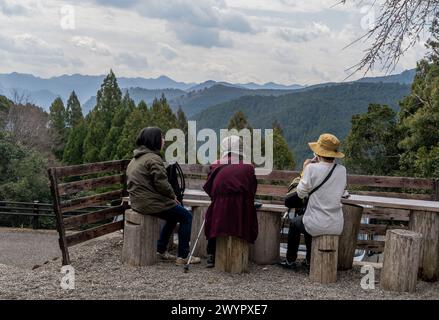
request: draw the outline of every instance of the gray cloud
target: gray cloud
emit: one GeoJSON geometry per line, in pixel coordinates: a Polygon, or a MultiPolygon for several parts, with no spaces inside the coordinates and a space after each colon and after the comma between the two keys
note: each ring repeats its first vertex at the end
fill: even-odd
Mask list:
{"type": "Polygon", "coordinates": [[[125,52],[120,54],[115,58],[115,62],[118,64],[124,65],[135,69],[143,70],[147,68],[148,64],[147,58],[141,55],[135,53],[131,53],[125,52]]]}
{"type": "Polygon", "coordinates": [[[313,22],[312,26],[305,28],[300,29],[292,28],[281,28],[277,31],[277,35],[281,38],[287,41],[292,42],[307,42],[315,39],[322,36],[329,35],[331,31],[327,25],[321,23],[313,22]]]}
{"type": "Polygon", "coordinates": [[[25,15],[28,13],[28,9],[22,5],[5,0],[0,0],[0,12],[8,16],[21,15],[25,15]]]}
{"type": "Polygon", "coordinates": [[[99,55],[107,56],[111,55],[111,51],[109,47],[106,44],[102,43],[91,37],[85,36],[75,36],[71,38],[71,42],[77,47],[82,48],[99,55]]]}
{"type": "Polygon", "coordinates": [[[168,23],[169,29],[173,31],[179,40],[190,45],[206,47],[228,47],[232,45],[231,41],[224,38],[221,31],[227,31],[241,33],[249,33],[254,34],[256,31],[244,15],[227,7],[226,3],[222,0],[170,0],[166,1],[154,0],[148,0],[144,1],[136,0],[121,3],[116,1],[93,0],[102,5],[110,5],[122,8],[133,10],[145,17],[164,20],[168,23]]]}
{"type": "Polygon", "coordinates": [[[30,55],[42,55],[59,56],[63,56],[63,52],[61,48],[50,44],[44,40],[34,35],[28,33],[24,33],[11,36],[6,36],[0,35],[0,50],[7,51],[5,52],[20,53],[30,55]]]}
{"type": "Polygon", "coordinates": [[[169,45],[162,43],[159,45],[161,46],[160,53],[163,56],[168,60],[172,60],[178,57],[178,53],[177,52],[174,48],[169,45]]]}

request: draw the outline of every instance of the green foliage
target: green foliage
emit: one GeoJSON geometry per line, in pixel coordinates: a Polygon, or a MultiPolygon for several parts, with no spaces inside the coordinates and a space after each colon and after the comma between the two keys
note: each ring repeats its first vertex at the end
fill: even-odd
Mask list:
{"type": "Polygon", "coordinates": [[[0,129],[1,131],[4,127],[9,111],[13,104],[14,103],[4,96],[0,95],[0,129]]]}
{"type": "Polygon", "coordinates": [[[179,107],[177,111],[177,124],[178,128],[184,132],[186,135],[188,132],[188,122],[186,116],[181,107],[179,107]]]}
{"type": "Polygon", "coordinates": [[[67,114],[62,99],[58,97],[55,99],[50,108],[49,121],[49,125],[52,138],[53,142],[52,152],[58,159],[62,159],[62,157],[67,138],[68,132],[66,128],[67,118],[67,114]]]}
{"type": "Polygon", "coordinates": [[[111,128],[112,122],[117,109],[121,103],[121,98],[122,94],[113,71],[110,71],[97,94],[97,105],[91,113],[90,120],[87,124],[87,134],[84,143],[84,162],[97,162],[107,160],[104,156],[108,156],[106,153],[102,154],[100,153],[105,145],[106,137],[111,128]]]}
{"type": "Polygon", "coordinates": [[[128,91],[125,94],[121,103],[116,109],[114,117],[112,121],[111,128],[106,137],[101,151],[100,158],[108,160],[119,159],[124,156],[123,154],[119,154],[117,149],[119,145],[121,139],[124,126],[126,120],[135,108],[135,103],[130,97],[128,91]]]}
{"type": "Polygon", "coordinates": [[[439,51],[439,21],[436,19],[431,27],[432,37],[428,42],[427,46],[431,51],[429,56],[418,63],[416,74],[412,87],[411,95],[402,100],[398,127],[403,136],[398,146],[403,150],[400,162],[401,170],[405,173],[411,176],[430,177],[438,177],[439,163],[434,159],[437,159],[439,140],[439,51]]]}
{"type": "Polygon", "coordinates": [[[252,130],[252,128],[250,124],[248,122],[243,112],[241,111],[237,111],[232,117],[229,122],[228,127],[229,131],[231,129],[236,129],[239,131],[246,128],[247,129],[252,130]]]}
{"type": "Polygon", "coordinates": [[[67,102],[66,113],[66,121],[67,127],[73,128],[74,127],[78,126],[84,119],[80,103],[74,90],[72,92],[67,102]]]}
{"type": "Polygon", "coordinates": [[[64,150],[63,157],[63,162],[68,165],[83,164],[83,148],[84,140],[86,136],[87,132],[86,128],[86,124],[84,120],[80,121],[74,128],[71,128],[71,130],[68,141],[64,150]]]}
{"type": "Polygon", "coordinates": [[[5,133],[0,132],[0,199],[8,201],[19,201],[28,202],[36,200],[45,201],[50,201],[50,192],[48,186],[48,181],[45,169],[46,167],[46,160],[36,151],[26,149],[9,141],[5,133]]]}
{"type": "Polygon", "coordinates": [[[273,128],[273,149],[274,165],[274,169],[279,170],[291,170],[295,168],[295,162],[293,153],[289,149],[288,145],[283,136],[282,131],[280,127],[276,125],[273,128]]]}
{"type": "Polygon", "coordinates": [[[368,109],[367,113],[353,116],[351,129],[343,145],[343,149],[346,155],[345,163],[349,172],[357,174],[378,175],[392,175],[396,173],[399,168],[399,151],[397,146],[399,137],[396,127],[396,112],[387,106],[371,104],[368,109]]]}
{"type": "Polygon", "coordinates": [[[151,125],[151,112],[142,100],[137,107],[131,113],[126,119],[119,142],[117,149],[117,156],[120,158],[132,158],[132,153],[135,148],[135,142],[138,135],[141,130],[146,127],[151,125]]]}

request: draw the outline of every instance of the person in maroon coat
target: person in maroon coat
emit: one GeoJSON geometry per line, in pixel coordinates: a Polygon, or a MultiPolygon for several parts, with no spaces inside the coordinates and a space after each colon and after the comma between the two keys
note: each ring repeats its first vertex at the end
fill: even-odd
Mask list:
{"type": "Polygon", "coordinates": [[[203,187],[206,192],[211,198],[211,203],[206,213],[205,220],[205,235],[208,240],[207,251],[208,256],[207,263],[208,268],[214,266],[215,249],[217,237],[228,236],[238,237],[250,243],[254,243],[258,234],[258,225],[256,212],[254,201],[257,187],[257,183],[254,166],[251,164],[244,164],[242,158],[242,140],[237,136],[230,136],[222,141],[221,148],[223,151],[222,158],[211,165],[207,181],[203,187]],[[230,150],[227,145],[231,146],[230,150]]]}

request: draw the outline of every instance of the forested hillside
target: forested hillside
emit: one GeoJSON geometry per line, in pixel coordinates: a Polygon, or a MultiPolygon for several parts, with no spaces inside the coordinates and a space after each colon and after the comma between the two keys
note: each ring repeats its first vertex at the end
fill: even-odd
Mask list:
{"type": "Polygon", "coordinates": [[[321,132],[332,132],[344,140],[350,128],[350,122],[353,115],[366,112],[370,103],[386,104],[397,110],[399,101],[410,93],[410,86],[401,84],[365,83],[351,83],[341,85],[331,86],[293,93],[277,97],[247,96],[225,103],[211,107],[190,118],[197,121],[197,128],[211,128],[215,129],[226,128],[230,118],[236,111],[241,110],[254,128],[272,128],[272,123],[276,121],[280,124],[286,140],[295,153],[298,165],[310,154],[307,142],[317,139],[321,132]]]}

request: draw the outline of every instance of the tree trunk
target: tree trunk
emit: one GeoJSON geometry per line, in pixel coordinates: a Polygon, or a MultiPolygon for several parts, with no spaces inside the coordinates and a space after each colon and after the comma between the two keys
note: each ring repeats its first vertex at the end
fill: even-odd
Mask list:
{"type": "Polygon", "coordinates": [[[335,283],[337,279],[337,271],[338,249],[339,236],[331,235],[323,235],[321,236],[313,237],[312,242],[311,257],[310,268],[310,272],[309,276],[311,281],[320,283],[324,284],[331,283],[335,283]]]}
{"type": "Polygon", "coordinates": [[[422,235],[409,230],[397,229],[387,230],[385,245],[383,267],[381,273],[380,285],[383,290],[402,292],[414,292],[416,287],[421,248],[422,235]]]}
{"type": "Polygon", "coordinates": [[[359,206],[351,205],[343,205],[343,212],[344,222],[343,231],[339,238],[338,261],[338,268],[341,270],[347,270],[352,268],[353,262],[361,221],[363,211],[363,207],[359,206]]]}
{"type": "Polygon", "coordinates": [[[236,237],[229,236],[227,237],[218,237],[216,240],[216,245],[215,266],[218,270],[231,273],[242,273],[248,271],[249,249],[249,243],[246,241],[236,237]]]}
{"type": "Polygon", "coordinates": [[[435,212],[417,211],[411,211],[409,225],[409,229],[422,235],[422,242],[419,266],[419,275],[422,280],[427,281],[439,281],[439,213],[435,212]]]}
{"type": "Polygon", "coordinates": [[[250,255],[251,261],[252,261],[258,264],[274,264],[279,261],[280,253],[280,237],[281,217],[279,212],[267,212],[269,211],[257,210],[258,228],[258,236],[254,245],[251,246],[250,255]]]}
{"type": "Polygon", "coordinates": [[[129,265],[136,266],[146,266],[155,264],[157,260],[157,242],[159,234],[159,218],[149,215],[145,215],[137,213],[130,209],[125,211],[124,237],[122,253],[122,262],[129,265]]]}

